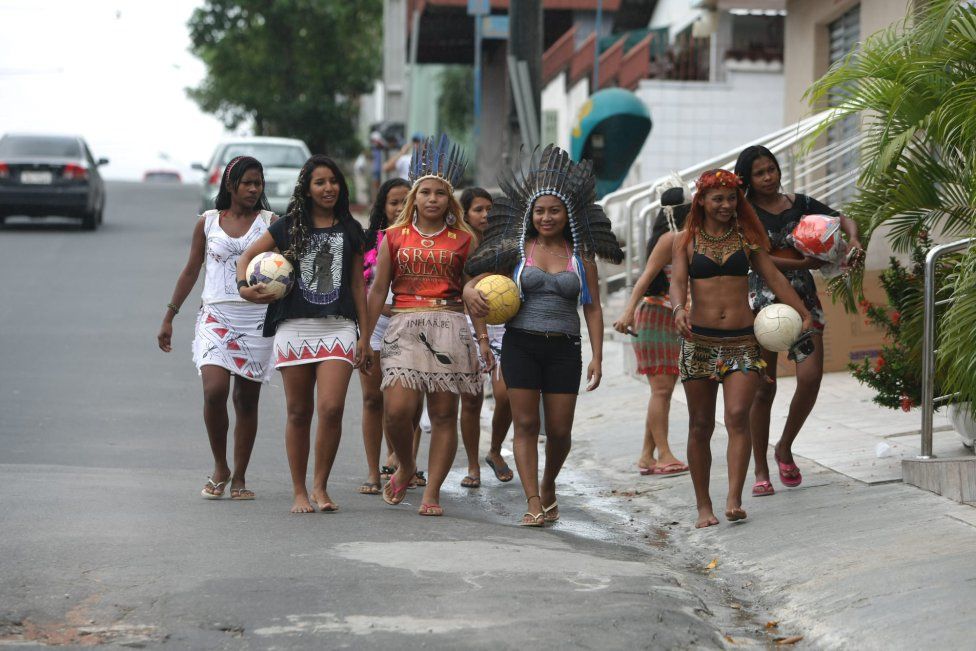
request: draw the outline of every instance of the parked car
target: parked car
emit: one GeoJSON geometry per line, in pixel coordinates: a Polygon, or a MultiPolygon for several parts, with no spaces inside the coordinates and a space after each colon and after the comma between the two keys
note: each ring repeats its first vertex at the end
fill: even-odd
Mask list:
{"type": "Polygon", "coordinates": [[[80,136],[69,136],[19,134],[6,134],[0,140],[0,224],[11,215],[23,215],[35,217],[52,216],[81,217],[83,229],[92,230],[102,223],[105,201],[104,183],[97,168],[109,162],[106,158],[94,159],[87,144],[80,136]]]}
{"type": "Polygon", "coordinates": [[[143,182],[160,183],[181,183],[182,181],[180,173],[174,170],[149,170],[144,173],[143,182]]]}
{"type": "Polygon", "coordinates": [[[207,166],[193,164],[194,168],[205,172],[201,202],[201,212],[213,208],[223,171],[229,161],[238,156],[245,155],[254,157],[263,164],[265,179],[265,192],[272,211],[280,215],[284,214],[302,165],[312,155],[305,143],[297,139],[270,137],[245,137],[222,142],[216,148],[207,166]]]}

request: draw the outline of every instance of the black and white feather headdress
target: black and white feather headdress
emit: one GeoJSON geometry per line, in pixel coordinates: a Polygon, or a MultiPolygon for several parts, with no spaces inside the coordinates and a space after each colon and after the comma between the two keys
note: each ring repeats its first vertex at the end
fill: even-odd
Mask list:
{"type": "Polygon", "coordinates": [[[448,183],[452,190],[462,178],[467,162],[463,152],[458,145],[451,143],[446,134],[442,134],[436,142],[434,137],[426,138],[415,145],[412,156],[409,171],[409,182],[415,186],[418,182],[428,178],[437,178],[448,183]]]}
{"type": "Polygon", "coordinates": [[[592,171],[592,161],[587,160],[575,163],[566,152],[550,143],[541,152],[537,149],[525,160],[521,159],[515,169],[503,173],[498,182],[505,195],[494,202],[489,215],[487,228],[480,246],[467,262],[466,271],[471,276],[506,269],[515,269],[514,278],[519,285],[526,257],[525,246],[526,234],[534,203],[539,196],[550,195],[558,197],[566,207],[572,236],[574,266],[581,279],[582,286],[581,303],[588,303],[590,299],[581,259],[599,257],[619,265],[625,256],[611,230],[611,223],[601,207],[596,204],[595,178],[592,171]]]}

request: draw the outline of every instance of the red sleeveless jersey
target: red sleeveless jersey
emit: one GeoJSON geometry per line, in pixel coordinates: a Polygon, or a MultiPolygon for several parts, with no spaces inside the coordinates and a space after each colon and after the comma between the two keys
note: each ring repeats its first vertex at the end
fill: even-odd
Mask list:
{"type": "Polygon", "coordinates": [[[461,297],[463,270],[467,258],[471,252],[473,237],[461,229],[447,227],[430,236],[420,233],[413,224],[387,229],[385,239],[390,253],[393,277],[391,288],[394,296],[393,311],[423,310],[462,306],[461,297]]]}

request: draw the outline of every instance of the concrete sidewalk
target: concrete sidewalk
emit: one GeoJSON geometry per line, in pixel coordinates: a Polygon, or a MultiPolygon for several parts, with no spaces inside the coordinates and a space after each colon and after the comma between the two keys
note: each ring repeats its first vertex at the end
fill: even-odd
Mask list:
{"type": "MultiPolygon", "coordinates": [[[[702,567],[717,561],[709,576],[727,590],[733,608],[740,608],[755,621],[777,622],[782,635],[804,635],[802,644],[822,648],[970,648],[976,599],[976,572],[972,553],[976,546],[976,509],[901,483],[900,459],[919,453],[919,414],[882,409],[871,402],[871,392],[845,373],[826,374],[816,407],[793,449],[804,477],[801,488],[783,488],[773,469],[776,496],[751,498],[752,470],[744,492],[748,520],[695,531],[695,502],[690,477],[642,477],[636,471],[649,388],[645,380],[625,374],[625,356],[634,354],[621,340],[607,336],[603,384],[595,393],[580,395],[570,466],[602,476],[608,503],[624,528],[655,526],[669,531],[667,543],[682,551],[695,550],[702,567]],[[887,443],[886,456],[878,457],[878,443],[887,443]]],[[[727,489],[725,454],[727,437],[721,422],[721,403],[713,443],[712,498],[721,520],[727,489]]],[[[671,444],[679,458],[686,459],[688,409],[679,384],[671,408],[671,444]]],[[[970,455],[943,418],[936,417],[936,455],[970,455]]],[[[782,378],[773,413],[771,444],[778,438],[794,388],[793,378],[782,378]]],[[[605,313],[609,324],[615,313],[605,313]]]]}

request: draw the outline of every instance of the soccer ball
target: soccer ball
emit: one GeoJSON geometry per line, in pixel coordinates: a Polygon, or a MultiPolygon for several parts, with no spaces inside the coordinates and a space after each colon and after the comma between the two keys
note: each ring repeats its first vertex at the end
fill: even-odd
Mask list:
{"type": "Polygon", "coordinates": [[[253,286],[258,283],[264,283],[267,291],[279,299],[286,295],[294,283],[294,272],[292,264],[282,255],[272,252],[266,252],[257,256],[251,263],[249,267],[248,284],[253,286]]]}
{"type": "Polygon", "coordinates": [[[487,323],[493,325],[502,324],[514,317],[520,308],[520,300],[518,288],[515,282],[506,276],[496,274],[485,277],[476,284],[476,288],[486,296],[489,308],[489,313],[486,319],[487,323]]]}
{"type": "Polygon", "coordinates": [[[788,350],[801,334],[802,320],[798,312],[788,305],[776,303],[763,308],[757,315],[754,324],[754,332],[757,340],[762,347],[773,352],[784,352],[788,350]]]}

